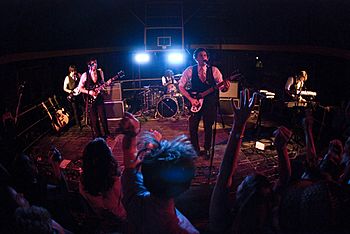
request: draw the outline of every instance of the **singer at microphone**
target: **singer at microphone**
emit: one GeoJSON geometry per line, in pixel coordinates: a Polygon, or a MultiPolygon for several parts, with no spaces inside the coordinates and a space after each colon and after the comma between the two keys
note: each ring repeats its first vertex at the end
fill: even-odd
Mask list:
{"type": "Polygon", "coordinates": [[[204,62],[203,63],[208,67],[210,67],[210,65],[207,59],[206,59],[202,61],[204,62]]]}

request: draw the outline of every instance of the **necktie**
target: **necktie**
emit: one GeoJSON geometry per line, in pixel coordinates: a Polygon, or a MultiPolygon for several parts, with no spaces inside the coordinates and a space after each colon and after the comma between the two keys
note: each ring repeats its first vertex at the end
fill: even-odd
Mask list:
{"type": "Polygon", "coordinates": [[[199,75],[200,80],[204,83],[206,79],[205,70],[204,72],[204,67],[199,67],[198,75],[199,75]]]}

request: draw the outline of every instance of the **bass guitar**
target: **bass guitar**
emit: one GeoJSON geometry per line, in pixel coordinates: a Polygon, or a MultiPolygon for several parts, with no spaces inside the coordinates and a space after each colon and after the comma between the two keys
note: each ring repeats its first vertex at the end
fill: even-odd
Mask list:
{"type": "Polygon", "coordinates": [[[77,88],[73,89],[71,93],[67,96],[67,100],[71,102],[72,100],[73,102],[74,97],[79,95],[81,92],[79,88],[80,87],[75,87],[77,88]]]}
{"type": "Polygon", "coordinates": [[[93,104],[102,91],[108,86],[115,80],[116,80],[125,76],[124,71],[119,71],[115,76],[109,79],[104,83],[102,85],[98,85],[89,90],[89,91],[92,90],[97,94],[95,95],[88,95],[88,104],[93,104]]]}
{"type": "Polygon", "coordinates": [[[196,113],[200,111],[202,107],[204,99],[206,96],[212,93],[216,90],[217,90],[222,86],[224,85],[226,80],[233,81],[233,80],[237,80],[243,75],[239,73],[237,73],[230,76],[230,77],[221,82],[215,86],[208,89],[203,92],[189,92],[190,96],[198,100],[198,105],[196,105],[190,106],[190,110],[192,113],[196,113]]]}

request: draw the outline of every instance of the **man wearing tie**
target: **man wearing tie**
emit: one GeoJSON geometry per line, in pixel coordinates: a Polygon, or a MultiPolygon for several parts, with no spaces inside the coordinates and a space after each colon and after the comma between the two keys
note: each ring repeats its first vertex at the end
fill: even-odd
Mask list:
{"type": "MultiPolygon", "coordinates": [[[[215,86],[223,81],[222,75],[217,67],[208,65],[208,60],[209,58],[207,50],[203,48],[197,48],[193,54],[193,59],[198,63],[185,69],[179,82],[179,89],[183,96],[184,96],[188,99],[192,106],[197,106],[201,104],[198,99],[192,97],[190,93],[194,92],[199,93],[203,92],[215,86]],[[185,89],[190,86],[190,89],[185,89]]],[[[216,91],[204,97],[203,103],[199,111],[195,113],[191,113],[189,120],[189,133],[191,142],[198,154],[204,155],[205,159],[210,159],[210,152],[212,137],[212,129],[217,113],[218,92],[216,91]],[[200,148],[198,140],[198,129],[199,123],[202,117],[203,117],[205,136],[204,147],[204,151],[200,153],[200,148]]],[[[224,85],[220,87],[220,91],[226,92],[230,86],[228,80],[224,85]]]]}

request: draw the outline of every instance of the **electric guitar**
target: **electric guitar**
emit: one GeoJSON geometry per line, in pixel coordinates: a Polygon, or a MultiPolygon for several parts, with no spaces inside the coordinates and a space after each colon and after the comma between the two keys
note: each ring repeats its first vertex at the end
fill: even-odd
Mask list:
{"type": "Polygon", "coordinates": [[[216,90],[217,90],[222,86],[225,84],[225,80],[234,81],[232,80],[237,80],[243,75],[240,73],[235,73],[228,78],[221,82],[215,86],[208,89],[203,92],[189,92],[190,96],[193,98],[197,99],[199,103],[197,104],[199,105],[194,105],[190,107],[190,111],[193,113],[195,113],[199,112],[202,107],[204,99],[206,96],[212,93],[216,90]]]}
{"type": "Polygon", "coordinates": [[[92,90],[97,94],[95,95],[88,95],[88,104],[93,104],[96,100],[99,95],[100,95],[101,91],[102,91],[108,86],[115,80],[121,78],[125,76],[124,71],[119,71],[115,76],[109,79],[104,83],[101,85],[97,85],[91,89],[89,89],[89,91],[92,90]]]}
{"type": "Polygon", "coordinates": [[[73,89],[71,93],[67,96],[68,101],[71,101],[69,102],[73,101],[74,97],[79,95],[81,92],[79,88],[80,87],[77,87],[73,89]]]}

